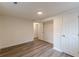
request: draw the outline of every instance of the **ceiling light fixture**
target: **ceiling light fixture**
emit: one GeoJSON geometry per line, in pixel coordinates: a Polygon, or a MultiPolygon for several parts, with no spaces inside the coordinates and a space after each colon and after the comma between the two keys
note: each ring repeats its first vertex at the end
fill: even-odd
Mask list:
{"type": "Polygon", "coordinates": [[[42,15],[44,13],[40,11],[36,13],[39,15],[42,15]]]}

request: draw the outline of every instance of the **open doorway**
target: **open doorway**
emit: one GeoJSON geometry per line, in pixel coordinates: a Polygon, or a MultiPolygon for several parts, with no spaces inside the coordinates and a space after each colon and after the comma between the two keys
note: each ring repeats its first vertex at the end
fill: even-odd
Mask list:
{"type": "Polygon", "coordinates": [[[33,36],[34,40],[39,40],[37,39],[42,40],[43,40],[43,23],[34,22],[33,25],[33,36]]]}
{"type": "Polygon", "coordinates": [[[33,32],[34,36],[32,37],[35,39],[33,40],[39,39],[38,36],[38,31],[39,23],[33,23],[34,34],[33,32]]]}

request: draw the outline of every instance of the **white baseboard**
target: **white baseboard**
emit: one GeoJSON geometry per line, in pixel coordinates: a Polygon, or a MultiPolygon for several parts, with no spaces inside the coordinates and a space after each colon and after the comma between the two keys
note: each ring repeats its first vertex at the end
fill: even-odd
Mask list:
{"type": "Polygon", "coordinates": [[[64,52],[60,49],[55,47],[52,49],[54,49],[60,52],[64,52]]]}

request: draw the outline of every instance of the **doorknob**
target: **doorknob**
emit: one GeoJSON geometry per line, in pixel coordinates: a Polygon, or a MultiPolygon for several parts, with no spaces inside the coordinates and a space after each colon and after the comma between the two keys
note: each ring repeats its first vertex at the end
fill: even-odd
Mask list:
{"type": "Polygon", "coordinates": [[[79,34],[78,35],[79,37],[79,34]]]}
{"type": "Polygon", "coordinates": [[[62,35],[62,37],[65,37],[65,35],[62,35]]]}

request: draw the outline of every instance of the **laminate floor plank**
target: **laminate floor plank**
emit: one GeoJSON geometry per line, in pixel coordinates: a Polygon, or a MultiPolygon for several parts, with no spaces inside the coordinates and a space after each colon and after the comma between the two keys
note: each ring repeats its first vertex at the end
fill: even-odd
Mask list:
{"type": "Polygon", "coordinates": [[[53,45],[47,42],[40,40],[34,40],[34,41],[22,44],[14,46],[0,50],[0,56],[3,57],[71,57],[71,56],[64,53],[62,53],[53,49],[53,45]]]}
{"type": "Polygon", "coordinates": [[[40,57],[49,57],[49,55],[50,55],[54,52],[52,51],[54,50],[50,49],[48,50],[39,56],[40,57]]]}

